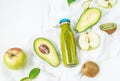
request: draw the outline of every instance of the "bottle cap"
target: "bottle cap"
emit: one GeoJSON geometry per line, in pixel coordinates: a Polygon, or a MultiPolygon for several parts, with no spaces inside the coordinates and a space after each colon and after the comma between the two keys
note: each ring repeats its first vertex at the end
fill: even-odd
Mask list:
{"type": "Polygon", "coordinates": [[[70,24],[70,19],[66,18],[64,18],[60,20],[59,23],[60,24],[64,22],[69,22],[70,24]]]}

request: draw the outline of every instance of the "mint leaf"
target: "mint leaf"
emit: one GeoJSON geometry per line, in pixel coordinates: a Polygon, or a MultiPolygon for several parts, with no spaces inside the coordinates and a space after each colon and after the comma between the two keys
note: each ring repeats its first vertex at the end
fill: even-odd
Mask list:
{"type": "Polygon", "coordinates": [[[33,80],[29,79],[29,77],[26,77],[20,80],[21,81],[31,81],[33,80]]]}
{"type": "Polygon", "coordinates": [[[68,4],[69,5],[75,1],[76,0],[67,0],[68,4]]]}
{"type": "Polygon", "coordinates": [[[36,76],[40,73],[40,69],[38,68],[33,68],[29,74],[29,78],[32,79],[36,78],[36,76]]]}

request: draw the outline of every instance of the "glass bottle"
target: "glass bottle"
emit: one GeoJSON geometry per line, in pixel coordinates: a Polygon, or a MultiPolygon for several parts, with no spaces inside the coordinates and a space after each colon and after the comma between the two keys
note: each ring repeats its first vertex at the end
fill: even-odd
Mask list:
{"type": "Polygon", "coordinates": [[[70,67],[74,66],[78,64],[78,61],[76,51],[76,46],[74,36],[70,26],[70,20],[66,18],[67,19],[64,19],[60,20],[59,25],[60,23],[61,33],[61,46],[62,56],[63,64],[66,66],[70,67]]]}

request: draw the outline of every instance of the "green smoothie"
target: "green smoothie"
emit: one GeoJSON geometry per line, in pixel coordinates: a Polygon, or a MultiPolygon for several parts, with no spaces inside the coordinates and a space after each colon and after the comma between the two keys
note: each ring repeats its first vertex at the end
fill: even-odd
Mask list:
{"type": "Polygon", "coordinates": [[[76,51],[76,46],[74,36],[72,31],[70,27],[70,20],[68,19],[63,19],[60,21],[61,33],[61,44],[62,58],[64,65],[70,67],[74,66],[78,64],[78,61],[76,51]]]}

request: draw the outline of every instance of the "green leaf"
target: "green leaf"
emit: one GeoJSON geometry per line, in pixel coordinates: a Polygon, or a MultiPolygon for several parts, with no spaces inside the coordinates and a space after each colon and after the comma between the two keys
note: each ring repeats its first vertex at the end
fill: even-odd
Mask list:
{"type": "Polygon", "coordinates": [[[31,81],[33,80],[29,79],[29,77],[26,77],[20,80],[21,81],[31,81]]]}
{"type": "Polygon", "coordinates": [[[67,0],[68,4],[69,5],[75,1],[76,0],[67,0]]]}
{"type": "Polygon", "coordinates": [[[36,78],[36,76],[40,73],[40,69],[38,68],[33,68],[29,74],[29,78],[32,79],[36,78]]]}

